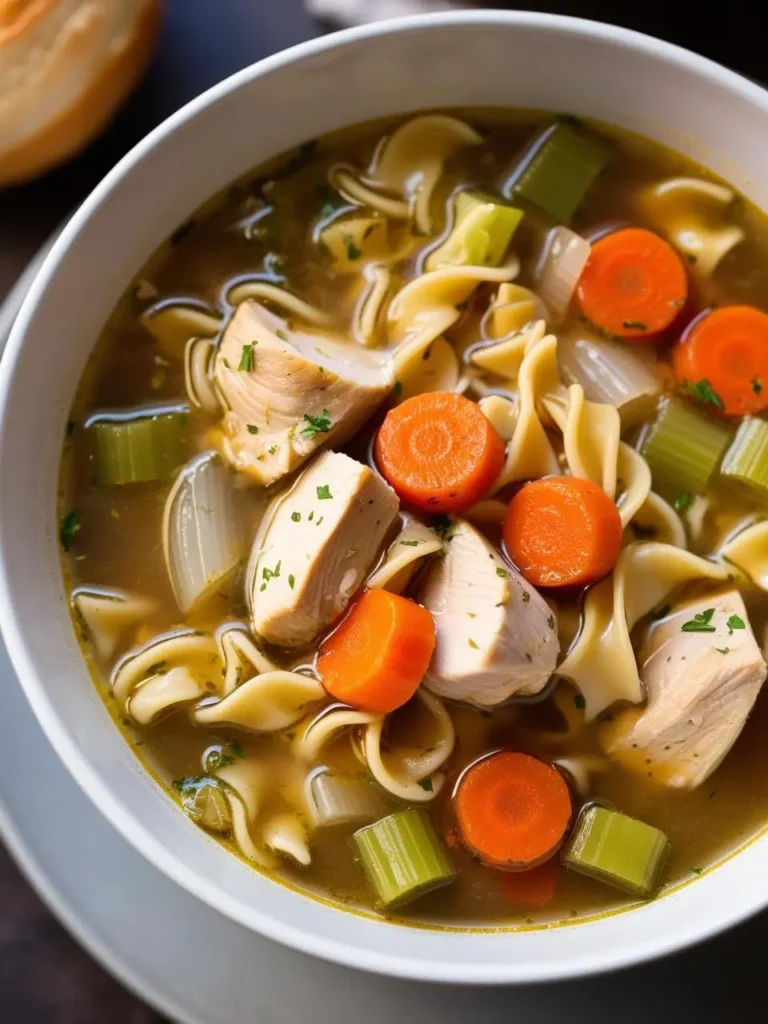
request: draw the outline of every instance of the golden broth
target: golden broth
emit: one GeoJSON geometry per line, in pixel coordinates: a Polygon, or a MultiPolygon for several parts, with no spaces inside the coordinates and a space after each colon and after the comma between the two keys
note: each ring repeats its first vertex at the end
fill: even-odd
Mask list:
{"type": "MultiPolygon", "coordinates": [[[[146,286],[133,284],[120,302],[98,342],[73,405],[60,482],[60,515],[76,509],[78,530],[63,566],[69,590],[81,585],[111,587],[154,598],[158,609],[117,654],[181,623],[164,562],[161,534],[163,507],[172,482],[101,488],[92,482],[92,456],[84,421],[93,411],[178,401],[186,397],[181,352],[161,347],[136,319],[148,303],[146,286]]],[[[355,280],[332,271],[311,235],[321,210],[333,197],[326,180],[329,166],[339,161],[365,167],[389,121],[330,136],[240,182],[206,206],[152,258],[137,280],[150,283],[152,297],[195,299],[227,316],[226,293],[240,276],[287,283],[295,294],[348,322],[357,298],[355,280]]],[[[592,796],[664,830],[672,843],[672,855],[664,878],[668,885],[688,879],[763,827],[768,817],[768,749],[762,738],[768,725],[768,694],[764,691],[740,739],[721,767],[698,791],[673,792],[615,766],[594,775],[592,796]]],[[[100,692],[139,755],[176,798],[171,780],[202,773],[206,752],[220,744],[269,761],[279,782],[268,796],[268,810],[287,806],[298,777],[292,751],[295,729],[263,735],[195,727],[182,711],[142,730],[123,718],[107,687],[111,664],[101,663],[84,639],[84,649],[100,692]]],[[[500,893],[500,873],[480,865],[457,843],[451,853],[459,870],[456,884],[425,897],[400,916],[436,924],[490,925],[561,921],[626,905],[628,899],[607,886],[563,870],[555,903],[539,912],[510,909],[500,893]]],[[[573,754],[600,754],[594,725],[570,743],[556,737],[564,723],[550,696],[543,702],[484,712],[456,705],[451,710],[459,739],[447,767],[449,779],[439,796],[427,806],[440,832],[452,839],[451,785],[462,768],[486,751],[503,745],[548,759],[573,754]]],[[[713,178],[685,158],[638,138],[593,125],[612,140],[617,153],[576,215],[572,228],[581,233],[622,222],[640,223],[635,200],[640,187],[677,174],[713,178]]],[[[461,115],[484,132],[484,145],[465,150],[449,164],[436,193],[434,210],[442,209],[456,184],[497,182],[543,117],[537,114],[472,111],[461,115]]],[[[746,230],[747,241],[726,257],[695,298],[700,309],[724,301],[760,304],[768,290],[768,224],[745,203],[738,203],[732,218],[746,230]]],[[[369,908],[372,900],[350,850],[351,827],[314,832],[311,866],[301,869],[286,861],[279,875],[297,886],[347,904],[369,908]]],[[[217,591],[185,624],[208,631],[246,615],[240,576],[217,591]]],[[[715,493],[697,549],[705,553],[752,509],[727,493],[715,493]]],[[[528,284],[537,219],[527,217],[512,244],[523,260],[522,284],[528,284]]],[[[346,741],[336,741],[324,754],[323,762],[347,773],[364,771],[346,741]]],[[[193,408],[190,419],[188,455],[208,447],[206,433],[214,418],[193,408]]],[[[748,611],[759,642],[768,623],[768,599],[748,596],[748,611]]],[[[482,288],[458,330],[458,347],[470,336],[488,289],[482,288]]],[[[407,707],[389,727],[420,734],[416,711],[407,707]]],[[[418,268],[413,257],[396,266],[399,282],[406,282],[418,268]]],[[[345,448],[364,458],[369,431],[345,448]]],[[[307,663],[314,652],[301,652],[299,658],[281,655],[286,665],[307,663]]],[[[254,497],[251,515],[255,527],[262,504],[254,497]]],[[[578,708],[576,692],[566,688],[567,697],[578,708]]]]}

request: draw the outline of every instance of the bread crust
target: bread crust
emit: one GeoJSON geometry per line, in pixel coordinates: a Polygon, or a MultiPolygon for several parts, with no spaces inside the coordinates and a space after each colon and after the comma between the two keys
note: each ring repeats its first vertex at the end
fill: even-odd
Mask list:
{"type": "Polygon", "coordinates": [[[71,157],[95,137],[137,84],[154,49],[162,14],[162,0],[0,0],[0,186],[16,183],[35,176],[71,157]]]}

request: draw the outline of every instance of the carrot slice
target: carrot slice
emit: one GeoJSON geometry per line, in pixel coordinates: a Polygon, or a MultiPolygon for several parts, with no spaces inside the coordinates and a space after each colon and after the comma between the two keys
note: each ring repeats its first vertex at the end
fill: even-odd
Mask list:
{"type": "Polygon", "coordinates": [[[513,909],[536,909],[551,903],[554,898],[561,869],[560,861],[555,857],[527,871],[506,871],[500,874],[500,886],[504,899],[513,909]]]}
{"type": "Polygon", "coordinates": [[[734,415],[759,412],[768,407],[768,315],[753,307],[741,305],[719,307],[694,321],[674,351],[673,364],[678,381],[684,384],[693,395],[718,410],[734,415]]]}
{"type": "Polygon", "coordinates": [[[318,673],[325,688],[336,699],[357,708],[374,713],[389,713],[406,703],[415,693],[429,665],[435,647],[435,629],[431,613],[414,602],[379,588],[364,592],[353,604],[339,626],[322,644],[317,664],[318,673]]]}
{"type": "Polygon", "coordinates": [[[432,512],[456,512],[468,508],[486,494],[502,469],[505,447],[502,439],[476,404],[463,396],[453,393],[433,392],[418,395],[406,400],[388,413],[377,435],[375,449],[376,460],[382,473],[401,498],[413,505],[432,512]]]}
{"type": "Polygon", "coordinates": [[[668,328],[685,304],[688,291],[688,279],[685,265],[673,247],[653,232],[639,228],[625,228],[605,236],[594,243],[577,286],[577,300],[582,312],[590,321],[611,334],[629,339],[649,338],[668,328]]]}
{"type": "Polygon", "coordinates": [[[505,544],[510,558],[528,581],[541,587],[586,586],[604,577],[613,567],[620,552],[623,528],[620,516],[614,502],[592,481],[574,477],[547,477],[527,484],[514,496],[508,507],[502,530],[505,544]]]}
{"type": "Polygon", "coordinates": [[[466,771],[459,781],[454,798],[457,823],[465,845],[488,865],[522,869],[533,867],[549,858],[560,846],[571,818],[572,809],[568,786],[556,768],[524,753],[498,752],[478,762],[466,771]]]}

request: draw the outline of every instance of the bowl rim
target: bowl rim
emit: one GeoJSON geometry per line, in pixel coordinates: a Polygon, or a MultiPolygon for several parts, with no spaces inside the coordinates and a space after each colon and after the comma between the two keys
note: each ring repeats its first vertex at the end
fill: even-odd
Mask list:
{"type": "MultiPolygon", "coordinates": [[[[119,833],[153,865],[193,895],[237,923],[299,951],[351,967],[407,979],[438,982],[484,984],[530,983],[580,977],[637,964],[686,948],[744,920],[768,905],[768,895],[753,894],[746,902],[724,903],[691,933],[679,932],[640,940],[629,935],[620,945],[575,957],[566,965],[549,961],[516,969],[515,963],[459,966],[431,958],[414,962],[395,953],[368,952],[345,941],[328,938],[320,949],[304,930],[232,898],[186,865],[185,861],[166,847],[115,795],[80,750],[48,698],[16,616],[5,551],[0,544],[0,628],[15,672],[47,739],[84,792],[119,833]]],[[[207,89],[164,120],[122,157],[80,205],[53,244],[31,286],[15,322],[0,364],[0,437],[7,430],[6,409],[17,362],[37,304],[82,227],[113,190],[160,141],[171,135],[212,103],[278,68],[361,41],[431,28],[466,26],[520,26],[592,39],[629,48],[704,76],[768,113],[768,92],[747,78],[689,50],[633,30],[581,18],[528,11],[462,10],[454,12],[422,14],[354,27],[306,41],[254,63],[207,89]]]]}

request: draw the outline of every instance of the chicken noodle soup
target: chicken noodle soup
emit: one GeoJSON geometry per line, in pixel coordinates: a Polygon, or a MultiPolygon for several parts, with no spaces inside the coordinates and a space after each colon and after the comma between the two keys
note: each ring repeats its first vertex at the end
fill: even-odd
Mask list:
{"type": "Polygon", "coordinates": [[[634,136],[552,115],[471,111],[379,123],[308,144],[220,195],[175,232],[130,286],[99,339],[73,406],[62,466],[60,538],[73,618],[101,694],[132,745],[191,822],[263,872],[341,904],[430,924],[516,926],[565,921],[630,905],[695,876],[764,827],[768,810],[764,637],[768,616],[768,330],[765,220],[727,186],[689,161],[634,136]]]}

